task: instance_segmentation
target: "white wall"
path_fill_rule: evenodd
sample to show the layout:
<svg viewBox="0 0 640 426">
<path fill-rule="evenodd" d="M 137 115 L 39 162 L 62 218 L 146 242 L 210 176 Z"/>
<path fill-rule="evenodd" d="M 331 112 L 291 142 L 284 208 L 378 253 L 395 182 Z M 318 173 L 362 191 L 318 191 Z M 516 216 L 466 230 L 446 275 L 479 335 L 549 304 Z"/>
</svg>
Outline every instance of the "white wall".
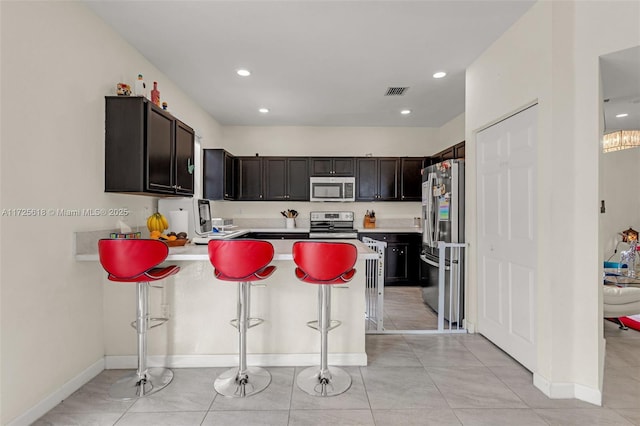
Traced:
<svg viewBox="0 0 640 426">
<path fill-rule="evenodd" d="M 104 193 L 104 96 L 115 94 L 115 84 L 121 81 L 132 84 L 136 75 L 141 72 L 148 83 L 158 80 L 162 98 L 169 103 L 169 110 L 195 128 L 203 137 L 203 143 L 215 146 L 220 133 L 218 124 L 184 95 L 180 90 L 80 2 L 2 2 L 1 7 L 1 169 L 0 190 L 3 209 L 33 208 L 58 209 L 128 207 L 134 214 L 126 219 L 133 224 L 141 222 L 146 210 L 154 208 L 156 198 Z M 78 263 L 72 258 L 73 231 L 114 228 L 115 217 L 19 217 L 1 216 L 0 231 L 2 297 L 1 304 L 1 424 L 7 424 L 104 356 L 103 313 L 103 272 L 97 263 Z"/>
<path fill-rule="evenodd" d="M 364 156 L 368 154 L 375 156 L 416 156 L 431 155 L 432 147 L 437 145 L 438 128 L 423 127 L 327 127 L 273 126 L 269 127 L 255 126 L 224 126 L 222 140 L 223 147 L 235 155 L 254 155 L 258 153 L 262 156 L 272 155 L 307 156 Z"/>
<path fill-rule="evenodd" d="M 431 154 L 441 151 L 449 147 L 465 140 L 465 114 L 463 113 L 444 124 L 438 130 L 438 144 L 436 148 Z"/>
<path fill-rule="evenodd" d="M 598 164 L 600 141 L 599 55 L 638 44 L 637 20 L 640 15 L 639 2 L 539 2 L 467 69 L 466 128 L 468 179 L 467 201 L 470 254 L 468 319 L 473 322 L 477 319 L 476 256 L 473 248 L 476 238 L 475 143 L 476 131 L 535 101 L 539 102 L 538 186 L 539 248 L 537 318 L 538 358 L 537 376 L 548 385 L 545 391 L 554 396 L 572 396 L 598 403 L 601 396 L 603 348 L 599 266 L 601 262 L 598 235 Z M 603 26 L 601 22 L 616 22 L 615 26 Z"/>
</svg>

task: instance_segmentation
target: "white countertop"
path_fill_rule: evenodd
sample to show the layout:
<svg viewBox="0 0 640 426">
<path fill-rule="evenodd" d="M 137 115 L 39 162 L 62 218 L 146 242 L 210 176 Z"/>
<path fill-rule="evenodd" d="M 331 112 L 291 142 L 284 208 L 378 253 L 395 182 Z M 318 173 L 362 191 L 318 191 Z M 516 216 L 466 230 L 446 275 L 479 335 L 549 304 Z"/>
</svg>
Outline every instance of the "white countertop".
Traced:
<svg viewBox="0 0 640 426">
<path fill-rule="evenodd" d="M 422 233 L 422 229 L 418 227 L 382 227 L 380 228 L 356 228 L 357 232 L 364 233 Z M 285 233 L 306 233 L 311 232 L 309 228 L 300 227 L 292 228 L 258 228 L 252 227 L 249 232 L 262 232 Z"/>
<path fill-rule="evenodd" d="M 305 239 L 303 240 L 270 240 L 274 248 L 275 253 L 273 260 L 277 261 L 282 260 L 293 260 L 292 253 L 292 247 L 294 242 L 299 241 L 317 241 L 340 242 L 350 243 L 356 246 L 358 250 L 358 260 L 367 259 L 377 259 L 377 253 L 358 240 L 351 239 L 345 240 L 338 239 L 326 240 L 311 240 Z M 209 261 L 207 245 L 196 245 L 190 243 L 181 247 L 170 247 L 167 261 Z M 76 255 L 76 260 L 81 261 L 99 261 L 98 253 L 93 254 L 88 254 Z"/>
<path fill-rule="evenodd" d="M 359 233 L 418 233 L 422 234 L 422 229 L 418 227 L 382 227 L 380 228 L 357 228 Z"/>
</svg>

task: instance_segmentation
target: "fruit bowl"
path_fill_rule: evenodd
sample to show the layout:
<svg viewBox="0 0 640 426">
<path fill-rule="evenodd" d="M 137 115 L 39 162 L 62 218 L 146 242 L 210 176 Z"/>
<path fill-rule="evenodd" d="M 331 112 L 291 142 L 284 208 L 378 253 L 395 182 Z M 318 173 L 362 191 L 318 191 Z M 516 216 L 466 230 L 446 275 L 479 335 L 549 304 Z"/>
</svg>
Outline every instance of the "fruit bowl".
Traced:
<svg viewBox="0 0 640 426">
<path fill-rule="evenodd" d="M 174 247 L 183 246 L 189 241 L 186 239 L 177 239 L 172 241 L 166 240 L 162 240 L 170 247 Z"/>
</svg>

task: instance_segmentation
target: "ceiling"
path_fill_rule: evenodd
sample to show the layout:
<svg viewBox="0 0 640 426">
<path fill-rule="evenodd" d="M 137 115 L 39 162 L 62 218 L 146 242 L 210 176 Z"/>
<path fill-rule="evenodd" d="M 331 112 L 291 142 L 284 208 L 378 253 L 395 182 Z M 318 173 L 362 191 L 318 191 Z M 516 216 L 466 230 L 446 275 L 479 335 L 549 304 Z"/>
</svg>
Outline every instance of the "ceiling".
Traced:
<svg viewBox="0 0 640 426">
<path fill-rule="evenodd" d="M 411 1 L 318 1 L 308 0 L 286 1 L 133 1 L 87 0 L 88 7 L 101 17 L 222 125 L 379 126 L 439 127 L 464 111 L 465 69 L 533 4 L 533 0 Z M 389 87 L 410 87 L 403 96 L 384 96 Z M 248 77 L 239 77 L 235 71 L 244 67 L 253 73 Z M 438 71 L 447 71 L 446 78 L 435 79 L 431 76 Z M 410 109 L 412 114 L 400 115 L 401 109 Z M 257 111 L 262 107 L 270 109 L 266 115 Z"/>
<path fill-rule="evenodd" d="M 604 109 L 605 133 L 621 130 L 640 130 L 640 46 L 639 46 L 601 56 L 600 60 L 601 68 L 603 99 L 605 100 Z M 625 117 L 616 117 L 617 114 L 629 114 Z"/>
</svg>

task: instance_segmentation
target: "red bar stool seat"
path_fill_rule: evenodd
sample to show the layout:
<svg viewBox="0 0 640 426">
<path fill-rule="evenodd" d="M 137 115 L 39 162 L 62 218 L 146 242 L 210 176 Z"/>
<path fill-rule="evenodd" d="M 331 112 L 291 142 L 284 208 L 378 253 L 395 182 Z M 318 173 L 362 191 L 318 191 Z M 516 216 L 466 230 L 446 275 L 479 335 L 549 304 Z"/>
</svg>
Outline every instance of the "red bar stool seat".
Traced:
<svg viewBox="0 0 640 426">
<path fill-rule="evenodd" d="M 229 397 L 246 397 L 261 392 L 271 383 L 271 374 L 266 370 L 259 367 L 248 367 L 246 359 L 246 337 L 248 328 L 261 324 L 264 320 L 250 317 L 250 291 L 252 282 L 266 279 L 275 271 L 276 267 L 268 264 L 273 260 L 274 250 L 272 244 L 266 241 L 250 240 L 211 240 L 208 244 L 208 250 L 210 261 L 214 268 L 214 275 L 218 280 L 238 282 L 237 318 L 231 321 L 232 325 L 238 329 L 239 337 L 239 365 L 222 373 L 214 382 L 214 389 L 222 395 Z"/>
<path fill-rule="evenodd" d="M 356 273 L 354 266 L 357 259 L 357 249 L 353 244 L 333 242 L 300 241 L 293 244 L 293 258 L 297 267 L 295 271 L 296 277 L 306 283 L 318 285 L 318 321 L 308 321 L 307 325 L 319 331 L 321 338 L 321 360 L 320 367 L 314 366 L 305 369 L 298 374 L 296 382 L 300 389 L 313 396 L 333 396 L 341 394 L 350 388 L 352 381 L 351 376 L 341 368 L 328 366 L 328 332 L 340 325 L 340 321 L 332 321 L 330 311 L 332 285 L 343 284 L 350 281 Z"/>
<path fill-rule="evenodd" d="M 109 392 L 111 398 L 121 400 L 128 400 L 142 397 L 155 393 L 168 385 L 173 377 L 173 373 L 170 369 L 161 367 L 151 368 L 147 367 L 147 330 L 155 326 L 149 326 L 149 321 L 157 318 L 149 318 L 148 309 L 149 282 L 161 280 L 177 273 L 180 268 L 176 266 L 156 267 L 167 258 L 169 251 L 168 247 L 164 242 L 157 240 L 133 239 L 103 239 L 98 242 L 99 259 L 101 264 L 108 274 L 109 281 L 137 284 L 137 319 L 132 325 L 137 331 L 138 366 L 136 372 L 123 377 L 112 385 Z M 160 319 L 163 324 L 167 319 Z"/>
</svg>

